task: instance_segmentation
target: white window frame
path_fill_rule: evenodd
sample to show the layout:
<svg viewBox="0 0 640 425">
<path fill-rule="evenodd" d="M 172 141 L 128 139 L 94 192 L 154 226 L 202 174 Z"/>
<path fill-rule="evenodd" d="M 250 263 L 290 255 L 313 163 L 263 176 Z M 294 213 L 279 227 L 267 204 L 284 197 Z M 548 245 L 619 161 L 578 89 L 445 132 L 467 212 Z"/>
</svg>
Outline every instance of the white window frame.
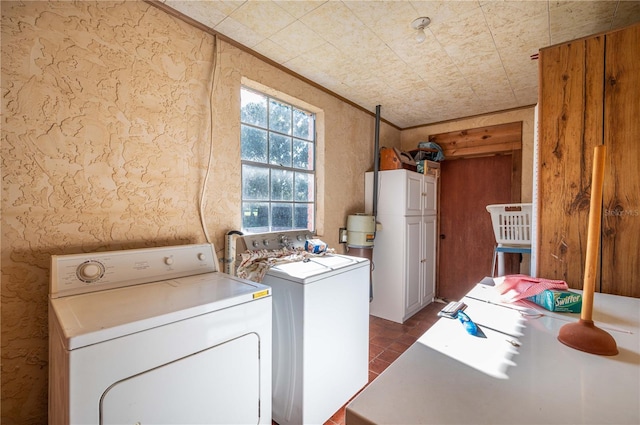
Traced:
<svg viewBox="0 0 640 425">
<path fill-rule="evenodd" d="M 280 231 L 305 229 L 315 233 L 317 217 L 317 186 L 316 182 L 317 140 L 317 114 L 292 102 L 246 85 L 241 85 L 241 97 L 245 90 L 267 99 L 266 124 L 258 124 L 244 121 L 242 111 L 242 100 L 240 117 L 241 127 L 241 139 L 240 143 L 241 155 L 241 213 L 242 231 L 246 233 L 263 233 Z M 309 164 L 310 169 L 296 167 L 292 164 L 278 164 L 270 163 L 270 141 L 272 137 L 291 138 L 292 142 L 303 142 L 310 143 L 312 159 Z M 293 115 L 297 110 L 311 117 L 313 128 L 308 138 L 294 136 L 292 130 L 287 133 L 280 132 L 276 129 L 270 128 L 270 109 L 272 101 L 290 107 L 293 121 Z M 243 154 L 243 132 L 245 128 L 258 130 L 266 133 L 266 161 L 258 161 L 247 159 Z M 254 199 L 245 197 L 245 171 L 249 167 L 255 169 L 263 169 L 267 172 L 269 181 L 268 198 Z M 294 173 L 293 199 L 280 200 L 273 198 L 274 187 L 271 179 L 274 173 Z M 268 225 L 258 227 L 244 227 L 249 215 L 259 213 L 257 208 L 248 208 L 250 204 L 268 205 Z M 292 204 L 292 221 L 290 228 L 274 223 L 274 207 Z M 307 175 L 307 184 L 313 185 L 309 195 L 310 200 L 295 200 L 296 177 Z M 306 208 L 308 216 L 306 226 L 295 226 L 296 206 Z"/>
</svg>

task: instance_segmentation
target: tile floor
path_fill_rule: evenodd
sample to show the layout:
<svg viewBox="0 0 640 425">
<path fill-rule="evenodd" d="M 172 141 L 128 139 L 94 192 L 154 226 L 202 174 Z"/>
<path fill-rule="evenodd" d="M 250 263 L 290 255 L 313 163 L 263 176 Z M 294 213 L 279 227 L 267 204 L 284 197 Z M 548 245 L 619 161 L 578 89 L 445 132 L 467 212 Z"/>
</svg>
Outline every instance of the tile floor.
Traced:
<svg viewBox="0 0 640 425">
<path fill-rule="evenodd" d="M 409 319 L 404 324 L 400 324 L 370 315 L 369 376 L 370 383 L 408 348 L 427 330 L 438 320 L 437 313 L 443 308 L 443 304 L 435 302 L 428 305 Z M 345 425 L 345 406 L 339 410 L 323 425 Z"/>
</svg>

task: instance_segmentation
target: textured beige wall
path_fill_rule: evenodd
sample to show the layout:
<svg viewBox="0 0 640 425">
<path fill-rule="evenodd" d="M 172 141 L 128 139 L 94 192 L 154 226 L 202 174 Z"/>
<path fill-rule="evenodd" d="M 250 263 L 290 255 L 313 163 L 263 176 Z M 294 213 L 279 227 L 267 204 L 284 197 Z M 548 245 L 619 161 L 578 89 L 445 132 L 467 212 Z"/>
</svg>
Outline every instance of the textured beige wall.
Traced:
<svg viewBox="0 0 640 425">
<path fill-rule="evenodd" d="M 417 145 L 420 141 L 428 141 L 429 135 L 449 132 L 507 123 L 522 121 L 523 125 L 522 156 L 522 202 L 531 202 L 533 191 L 533 150 L 534 146 L 535 112 L 535 108 L 531 107 L 511 111 L 451 121 L 443 123 L 425 126 L 404 130 L 401 135 L 401 145 L 404 150 L 408 150 L 415 149 Z"/>
<path fill-rule="evenodd" d="M 199 196 L 211 148 L 212 166 L 204 204 L 206 227 L 219 251 L 223 249 L 223 234 L 240 226 L 239 118 L 239 89 L 243 77 L 268 86 L 317 108 L 321 122 L 318 158 L 319 230 L 323 239 L 337 248 L 338 228 L 346 223 L 346 215 L 363 210 L 363 173 L 372 167 L 374 122 L 373 117 L 228 44 L 219 43 L 217 77 L 210 115 L 209 95 L 214 66 L 214 38 L 142 2 L 14 2 L 2 0 L 2 238 L 1 242 L 2 424 L 46 423 L 48 358 L 47 303 L 50 255 L 103 250 L 202 242 L 206 239 L 199 220 Z M 383 124 L 381 145 L 400 146 L 400 131 Z M 209 132 L 210 116 L 213 123 L 213 136 Z"/>
</svg>

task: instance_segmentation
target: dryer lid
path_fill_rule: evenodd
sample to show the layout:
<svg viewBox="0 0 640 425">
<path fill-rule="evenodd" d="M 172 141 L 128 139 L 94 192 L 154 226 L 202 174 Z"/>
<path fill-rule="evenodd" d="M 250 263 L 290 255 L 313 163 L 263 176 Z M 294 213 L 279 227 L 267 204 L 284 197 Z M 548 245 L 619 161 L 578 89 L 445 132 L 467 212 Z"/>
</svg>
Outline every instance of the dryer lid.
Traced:
<svg viewBox="0 0 640 425">
<path fill-rule="evenodd" d="M 217 272 L 203 274 L 175 279 L 65 297 L 50 300 L 52 318 L 61 331 L 66 349 L 71 350 L 186 319 L 251 301 L 271 295 L 271 288 L 265 285 L 248 281 Z"/>
</svg>

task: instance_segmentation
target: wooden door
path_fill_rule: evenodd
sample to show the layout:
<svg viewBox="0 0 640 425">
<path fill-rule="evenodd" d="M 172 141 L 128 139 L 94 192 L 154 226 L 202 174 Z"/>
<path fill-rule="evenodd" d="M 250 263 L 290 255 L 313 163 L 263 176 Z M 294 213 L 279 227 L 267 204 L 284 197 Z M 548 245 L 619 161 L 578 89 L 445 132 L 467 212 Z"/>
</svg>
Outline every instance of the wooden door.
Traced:
<svg viewBox="0 0 640 425">
<path fill-rule="evenodd" d="M 611 33 L 606 36 L 604 127 L 604 143 L 607 148 L 607 159 L 604 184 L 601 277 L 600 291 L 627 296 L 640 297 L 640 173 L 638 169 L 640 162 L 640 97 L 638 88 L 640 84 L 640 24 L 628 29 Z"/>
<path fill-rule="evenodd" d="M 492 258 L 495 241 L 489 214 L 486 210 L 486 205 L 504 203 L 519 202 L 512 199 L 512 155 L 498 155 L 466 159 L 446 160 L 441 163 L 440 218 L 439 265 L 438 263 L 436 296 L 449 300 L 458 300 L 483 278 L 491 275 Z M 519 255 L 505 255 L 505 273 L 518 273 Z"/>
<path fill-rule="evenodd" d="M 603 111 L 602 106 L 604 35 L 548 48 L 540 51 L 539 142 L 539 185 L 538 264 L 537 273 L 540 277 L 565 280 L 571 288 L 582 288 L 584 272 L 591 184 L 593 148 L 602 143 L 602 129 Z"/>
</svg>

